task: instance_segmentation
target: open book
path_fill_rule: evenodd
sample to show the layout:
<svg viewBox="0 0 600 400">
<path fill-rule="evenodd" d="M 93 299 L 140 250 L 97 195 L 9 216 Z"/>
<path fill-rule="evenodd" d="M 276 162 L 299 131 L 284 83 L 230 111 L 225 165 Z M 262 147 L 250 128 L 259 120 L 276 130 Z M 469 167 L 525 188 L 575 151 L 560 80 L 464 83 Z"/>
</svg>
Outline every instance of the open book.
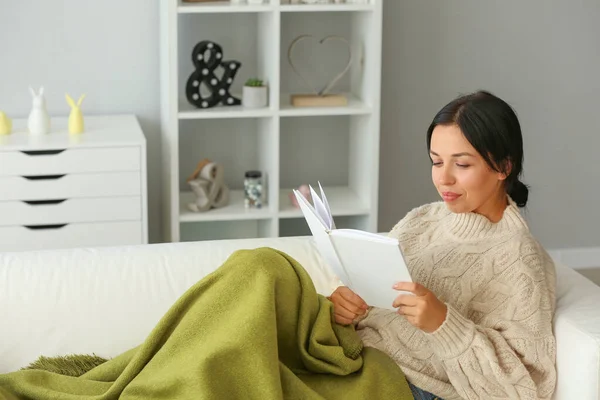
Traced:
<svg viewBox="0 0 600 400">
<path fill-rule="evenodd" d="M 395 298 L 403 292 L 391 288 L 394 284 L 401 281 L 413 282 L 403 257 L 398 240 L 378 234 L 354 229 L 336 229 L 329 205 L 323 189 L 319 183 L 321 197 L 310 187 L 313 206 L 298 190 L 293 190 L 302 212 L 313 235 L 318 251 L 342 283 L 364 299 L 368 305 L 387 309 L 394 309 L 392 304 Z"/>
</svg>

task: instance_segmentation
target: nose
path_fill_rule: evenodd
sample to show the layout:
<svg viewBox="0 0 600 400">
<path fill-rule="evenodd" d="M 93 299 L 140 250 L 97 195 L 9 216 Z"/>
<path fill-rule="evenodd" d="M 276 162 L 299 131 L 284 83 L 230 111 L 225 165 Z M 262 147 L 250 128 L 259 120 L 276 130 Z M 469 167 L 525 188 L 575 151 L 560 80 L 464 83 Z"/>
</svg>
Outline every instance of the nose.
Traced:
<svg viewBox="0 0 600 400">
<path fill-rule="evenodd" d="M 437 180 L 439 185 L 442 186 L 451 186 L 455 183 L 455 179 L 452 172 L 450 168 L 445 165 L 442 166 L 442 167 L 438 169 L 438 173 Z"/>
</svg>

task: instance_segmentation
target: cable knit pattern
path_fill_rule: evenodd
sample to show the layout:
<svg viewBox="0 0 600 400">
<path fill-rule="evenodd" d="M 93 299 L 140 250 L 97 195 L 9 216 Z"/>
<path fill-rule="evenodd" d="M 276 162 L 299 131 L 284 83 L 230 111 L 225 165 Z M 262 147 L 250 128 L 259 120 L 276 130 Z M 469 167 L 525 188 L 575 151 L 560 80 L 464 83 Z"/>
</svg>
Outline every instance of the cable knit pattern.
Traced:
<svg viewBox="0 0 600 400">
<path fill-rule="evenodd" d="M 555 308 L 555 268 L 551 258 L 531 234 L 515 203 L 511 199 L 500 222 L 494 223 L 475 213 L 451 213 L 443 202 L 429 204 L 413 210 L 394 227 L 389 235 L 398 238 L 413 279 L 431 290 L 448 308 L 446 320 L 436 331 L 429 334 L 414 327 L 402 316 L 387 310 L 371 308 L 367 316 L 357 323 L 357 330 L 365 345 L 380 349 L 392 357 L 413 384 L 446 400 L 461 399 L 550 399 L 556 385 L 555 346 L 552 325 Z"/>
</svg>

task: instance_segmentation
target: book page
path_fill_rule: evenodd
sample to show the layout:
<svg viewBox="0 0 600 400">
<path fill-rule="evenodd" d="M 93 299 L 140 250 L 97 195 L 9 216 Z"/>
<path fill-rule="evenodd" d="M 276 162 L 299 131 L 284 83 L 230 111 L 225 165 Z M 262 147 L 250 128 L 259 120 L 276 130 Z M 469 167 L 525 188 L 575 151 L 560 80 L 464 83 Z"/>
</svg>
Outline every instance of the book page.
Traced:
<svg viewBox="0 0 600 400">
<path fill-rule="evenodd" d="M 324 205 L 325 206 L 327 215 L 329 219 L 328 223 L 329 221 L 330 230 L 332 230 L 336 229 L 336 228 L 331 211 L 327 198 L 323 189 L 319 181 L 319 186 L 321 194 L 321 198 Z"/>
<path fill-rule="evenodd" d="M 328 212 L 326 207 L 312 187 L 313 186 L 309 186 L 312 200 L 314 207 L 314 209 L 324 223 L 326 228 L 329 232 L 332 228 L 332 222 L 331 224 L 332 219 Z"/>
<path fill-rule="evenodd" d="M 334 235 L 350 237 L 357 238 L 361 238 L 362 240 L 366 240 L 374 242 L 393 244 L 399 245 L 399 241 L 397 239 L 381 234 L 364 231 L 353 229 L 337 229 L 331 232 L 331 234 Z"/>
<path fill-rule="evenodd" d="M 347 272 L 352 283 L 349 287 L 366 301 L 368 305 L 393 310 L 393 302 L 398 295 L 408 293 L 392 289 L 393 285 L 398 282 L 412 282 L 411 276 L 401 252 L 400 248 L 397 244 L 366 240 L 359 236 L 331 235 L 332 242 L 340 260 Z"/>
<path fill-rule="evenodd" d="M 352 282 L 343 265 L 340 261 L 333 245 L 331 242 L 330 237 L 324 224 L 312 206 L 299 191 L 295 190 L 293 192 L 296 197 L 306 221 L 313 236 L 316 245 L 319 252 L 325 261 L 341 281 L 347 286 L 351 284 Z"/>
</svg>

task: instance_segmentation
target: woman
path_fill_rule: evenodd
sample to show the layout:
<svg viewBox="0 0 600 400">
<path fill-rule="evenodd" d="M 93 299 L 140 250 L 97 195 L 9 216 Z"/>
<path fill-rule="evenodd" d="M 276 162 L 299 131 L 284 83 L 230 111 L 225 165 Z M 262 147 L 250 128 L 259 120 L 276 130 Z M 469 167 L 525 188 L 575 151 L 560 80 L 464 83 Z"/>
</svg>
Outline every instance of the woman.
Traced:
<svg viewBox="0 0 600 400">
<path fill-rule="evenodd" d="M 398 283 L 394 288 L 413 293 L 398 296 L 394 302 L 397 312 L 367 307 L 363 300 L 346 287 L 338 287 L 329 298 L 334 304 L 336 322 L 343 324 L 355 323 L 364 344 L 384 351 L 400 366 L 409 381 L 415 399 L 550 399 L 556 384 L 555 347 L 552 324 L 555 307 L 555 269 L 550 257 L 532 235 L 517 208 L 527 204 L 528 189 L 519 179 L 522 169 L 523 149 L 520 125 L 516 115 L 507 103 L 488 92 L 480 91 L 456 99 L 440 110 L 428 129 L 427 144 L 432 164 L 432 180 L 443 201 L 430 204 L 412 210 L 391 230 L 390 235 L 399 239 L 414 283 Z"/>
</svg>

